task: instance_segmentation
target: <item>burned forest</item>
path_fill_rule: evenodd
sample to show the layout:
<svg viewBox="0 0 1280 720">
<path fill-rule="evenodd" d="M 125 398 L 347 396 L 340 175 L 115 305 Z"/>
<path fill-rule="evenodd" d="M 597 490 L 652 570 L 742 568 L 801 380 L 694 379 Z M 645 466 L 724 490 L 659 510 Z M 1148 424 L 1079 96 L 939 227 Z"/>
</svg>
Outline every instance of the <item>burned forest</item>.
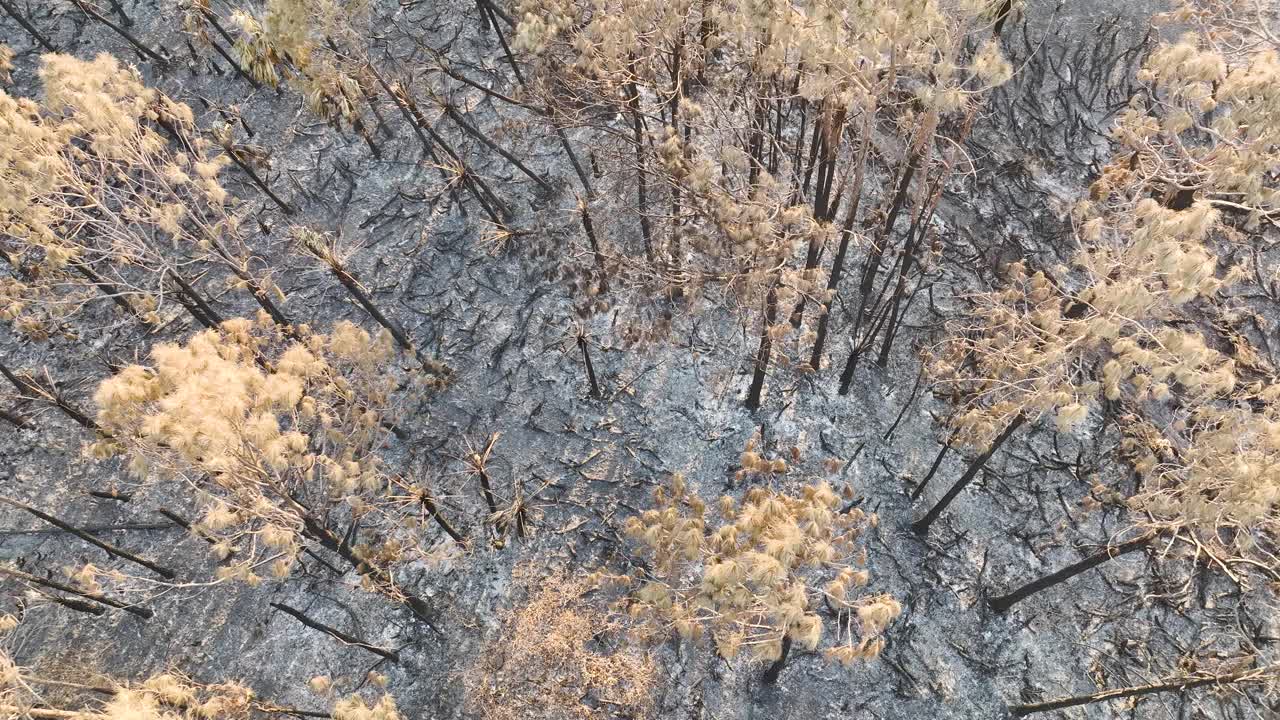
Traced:
<svg viewBox="0 0 1280 720">
<path fill-rule="evenodd" d="M 0 720 L 526 720 L 993 719 L 1269 720 L 1280 712 L 1280 3 L 1260 0 L 0 0 Z"/>
</svg>

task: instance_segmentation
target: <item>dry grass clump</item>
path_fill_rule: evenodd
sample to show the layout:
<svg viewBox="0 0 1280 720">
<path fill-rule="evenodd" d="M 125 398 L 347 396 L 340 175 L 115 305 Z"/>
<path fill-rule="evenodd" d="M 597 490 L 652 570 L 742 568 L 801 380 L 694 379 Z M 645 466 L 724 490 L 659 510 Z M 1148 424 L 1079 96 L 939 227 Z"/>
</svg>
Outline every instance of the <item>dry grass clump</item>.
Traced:
<svg viewBox="0 0 1280 720">
<path fill-rule="evenodd" d="M 462 675 L 468 708 L 486 720 L 562 720 L 572 718 L 593 719 L 622 715 L 633 718 L 651 717 L 654 685 L 657 679 L 657 666 L 645 642 L 625 642 L 636 639 L 623 619 L 610 613 L 600 600 L 586 597 L 595 585 L 589 576 L 554 575 L 544 578 L 527 568 L 517 570 L 517 582 L 536 590 L 524 604 L 503 614 L 501 632 L 481 651 L 476 664 Z"/>
</svg>

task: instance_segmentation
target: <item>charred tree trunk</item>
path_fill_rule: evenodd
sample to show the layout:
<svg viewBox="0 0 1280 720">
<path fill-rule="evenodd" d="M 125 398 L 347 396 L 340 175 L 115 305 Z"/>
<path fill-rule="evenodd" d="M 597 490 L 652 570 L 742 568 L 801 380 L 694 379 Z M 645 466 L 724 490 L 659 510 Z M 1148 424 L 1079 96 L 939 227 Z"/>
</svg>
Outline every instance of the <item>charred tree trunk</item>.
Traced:
<svg viewBox="0 0 1280 720">
<path fill-rule="evenodd" d="M 885 220 L 873 243 L 863 267 L 859 290 L 860 297 L 859 306 L 854 319 L 853 337 L 857 340 L 864 322 L 869 301 L 879 272 L 881 260 L 891 236 L 897 218 L 905 204 L 912 180 L 923 156 L 922 148 L 913 146 Z M 848 393 L 861 351 L 856 349 L 848 359 L 841 377 L 839 394 L 844 395 Z"/>
<path fill-rule="evenodd" d="M 167 580 L 173 580 L 177 574 L 170 570 L 123 549 L 106 542 L 87 532 L 62 521 L 27 504 L 0 494 L 0 502 L 24 511 L 103 550 L 112 556 L 141 566 L 153 572 Z"/>
<path fill-rule="evenodd" d="M 124 26 L 129 27 L 133 26 L 133 21 L 125 12 L 123 7 L 118 0 L 107 0 L 113 10 L 120 18 Z"/>
<path fill-rule="evenodd" d="M 429 490 L 424 487 L 421 491 L 420 502 L 422 506 L 440 526 L 457 544 L 466 546 L 466 538 L 451 525 L 439 510 L 438 506 Z"/>
<path fill-rule="evenodd" d="M 242 159 L 231 143 L 225 142 L 221 144 L 228 157 L 240 168 L 261 191 L 265 194 L 287 215 L 292 215 L 298 212 L 296 208 L 279 197 L 266 182 L 252 167 Z"/>
<path fill-rule="evenodd" d="M 998 437 L 994 439 L 988 449 L 972 462 L 964 474 L 927 513 L 924 517 L 912 524 L 911 528 L 916 533 L 922 535 L 926 534 L 932 524 L 938 517 L 970 482 L 975 478 L 990 458 L 999 448 L 1026 420 L 1025 416 L 1020 414 L 1014 418 Z"/>
<path fill-rule="evenodd" d="M 399 663 L 400 659 L 398 651 L 385 649 L 363 641 L 328 625 L 312 619 L 300 611 L 282 603 L 272 602 L 271 607 L 286 613 L 307 627 L 314 629 L 331 636 L 345 644 L 361 648 L 393 662 Z"/>
<path fill-rule="evenodd" d="M 85 428 L 96 432 L 100 430 L 96 422 L 70 404 L 55 388 L 46 388 L 32 380 L 19 376 L 0 361 L 0 373 L 25 397 L 32 399 L 41 399 L 53 405 L 78 424 Z"/>
<path fill-rule="evenodd" d="M 371 564 L 357 555 L 350 546 L 337 537 L 328 527 L 314 517 L 301 511 L 299 516 L 303 523 L 305 536 L 317 542 L 320 546 L 342 558 L 357 572 L 372 581 L 378 587 L 397 590 L 403 603 L 419 618 L 435 629 L 430 621 L 431 609 L 427 602 L 415 594 L 396 588 L 389 574 L 382 568 Z"/>
<path fill-rule="evenodd" d="M 627 94 L 625 100 L 632 123 L 633 141 L 635 147 L 637 171 L 637 205 L 642 238 L 647 260 L 654 261 L 652 238 L 652 230 L 648 214 L 647 185 L 647 165 L 645 149 L 646 139 L 645 124 L 640 113 L 639 93 L 634 83 L 628 83 L 625 87 Z"/>
<path fill-rule="evenodd" d="M 592 251 L 594 261 L 601 278 L 601 283 L 605 282 L 607 275 L 599 241 L 591 217 L 588 201 L 578 197 L 578 209 L 582 226 L 587 237 Z"/>
<path fill-rule="evenodd" d="M 853 184 L 851 188 L 850 206 L 841 230 L 839 247 L 834 258 L 826 289 L 828 295 L 834 298 L 843 275 L 848 249 L 853 236 L 853 229 L 859 210 L 865 176 L 866 162 L 871 143 L 870 139 L 871 123 L 874 113 L 868 112 L 864 122 Z M 810 359 L 810 367 L 817 372 L 820 368 L 829 326 L 830 300 L 825 298 L 820 309 L 814 345 Z"/>
<path fill-rule="evenodd" d="M 213 536 L 193 525 L 191 522 L 174 512 L 165 508 L 157 508 L 156 512 L 171 521 L 178 526 L 198 537 L 209 545 L 217 545 L 219 541 Z M 229 558 L 237 553 L 233 547 L 227 557 Z"/>
<path fill-rule="evenodd" d="M 399 82 L 393 87 L 374 66 L 368 65 L 370 72 L 401 110 L 402 114 L 414 128 L 429 155 L 434 156 L 434 148 L 438 147 L 453 162 L 462 185 L 480 205 L 495 225 L 505 228 L 505 216 L 509 215 L 509 210 L 481 178 L 471 171 L 462 158 L 432 126 L 413 99 Z"/>
<path fill-rule="evenodd" d="M 1017 603 L 1037 593 L 1055 586 L 1113 559 L 1142 549 L 1149 545 L 1156 537 L 1156 533 L 1147 533 L 1142 536 L 1114 546 L 1110 546 L 1088 556 L 1084 559 L 1043 577 L 1030 582 L 1009 593 L 988 600 L 988 606 L 997 613 L 1004 613 Z"/>
<path fill-rule="evenodd" d="M 214 328 L 222 324 L 223 318 L 213 309 L 211 305 L 188 281 L 175 271 L 169 270 L 166 275 L 172 278 L 179 288 L 179 300 L 197 320 L 207 327 Z"/>
<path fill-rule="evenodd" d="M 552 123 L 559 142 L 585 191 L 590 199 L 595 199 L 595 193 L 586 172 L 571 145 L 565 132 L 548 113 L 548 120 Z M 503 31 L 494 19 L 494 29 L 503 51 L 503 56 L 511 67 L 514 75 L 522 88 L 526 87 L 526 82 Z M 491 18 L 503 18 L 507 23 L 508 27 L 516 27 L 513 21 L 487 0 L 480 0 L 490 12 Z"/>
<path fill-rule="evenodd" d="M 759 346 L 754 365 L 754 372 L 745 403 L 746 407 L 753 412 L 760 408 L 763 388 L 772 353 L 772 341 L 771 328 L 776 321 L 777 307 L 777 289 L 774 285 L 769 288 L 766 297 Z"/>
<path fill-rule="evenodd" d="M 255 90 L 261 88 L 261 84 L 240 65 L 224 48 L 211 38 L 207 38 L 208 45 L 234 69 L 238 75 L 248 82 Z M 219 22 L 214 14 L 206 8 L 200 8 L 199 11 L 204 19 L 208 22 L 230 47 L 235 48 L 235 41 Z"/>
<path fill-rule="evenodd" d="M 88 266 L 78 261 L 68 262 L 73 269 L 91 283 L 99 292 L 108 297 L 118 306 L 132 316 L 137 317 L 137 311 L 120 292 L 116 286 L 103 278 Z"/>
<path fill-rule="evenodd" d="M 149 608 L 135 606 L 100 593 L 81 590 L 55 581 L 46 579 L 0 564 L 0 576 L 6 576 L 14 579 L 88 599 L 111 607 L 123 610 L 144 619 L 150 619 L 155 615 Z"/>
<path fill-rule="evenodd" d="M 936 473 L 947 454 L 951 449 L 951 444 L 955 437 L 954 433 L 942 445 L 929 470 L 919 484 L 910 495 L 910 500 L 915 501 L 920 497 Z"/>
<path fill-rule="evenodd" d="M 138 53 L 162 66 L 169 64 L 169 58 L 146 45 L 122 27 L 100 13 L 84 0 L 72 0 L 77 7 L 87 16 L 105 25 L 126 40 Z"/>
<path fill-rule="evenodd" d="M 440 105 L 454 122 L 468 134 L 505 159 L 516 169 L 539 185 L 545 192 L 550 193 L 554 190 L 547 181 L 530 169 L 517 157 L 490 139 L 488 135 L 467 122 L 449 103 L 441 101 Z"/>
<path fill-rule="evenodd" d="M 15 5 L 9 0 L 0 0 L 0 9 L 2 9 L 9 15 L 43 48 L 49 52 L 58 52 L 57 48 L 53 45 L 49 39 L 45 36 L 29 21 L 22 15 L 18 11 Z"/>
<path fill-rule="evenodd" d="M 415 345 L 399 326 L 385 315 L 360 284 L 354 274 L 329 253 L 315 253 L 326 265 L 331 273 L 364 310 L 380 325 L 388 331 L 402 350 L 416 357 L 420 355 Z"/>
<path fill-rule="evenodd" d="M 243 259 L 234 257 L 216 238 L 211 244 L 214 250 L 236 277 L 247 287 L 257 303 L 272 319 L 276 324 L 283 328 L 290 328 L 293 323 L 283 311 L 272 301 L 270 296 L 249 271 L 248 265 Z"/>
<path fill-rule="evenodd" d="M 917 374 L 917 378 L 907 399 L 902 408 L 891 425 L 882 436 L 882 441 L 887 443 L 892 437 L 916 399 L 917 395 L 922 383 L 925 373 L 925 366 L 922 364 Z"/>
<path fill-rule="evenodd" d="M 585 367 L 590 386 L 590 396 L 597 399 L 603 398 L 597 379 L 593 364 L 589 352 L 588 344 L 584 333 L 578 333 L 576 340 L 579 349 L 583 357 Z"/>
<path fill-rule="evenodd" d="M 1016 717 L 1023 717 L 1033 714 L 1111 700 L 1148 695 L 1165 692 L 1178 692 L 1211 685 L 1220 686 L 1249 681 L 1261 681 L 1273 677 L 1280 666 L 1273 665 L 1268 667 L 1250 669 L 1219 675 L 1206 675 L 1167 679 L 1163 681 L 1147 685 L 1108 690 L 1088 695 L 1063 698 L 1044 702 L 1009 706 L 1009 712 Z"/>
</svg>

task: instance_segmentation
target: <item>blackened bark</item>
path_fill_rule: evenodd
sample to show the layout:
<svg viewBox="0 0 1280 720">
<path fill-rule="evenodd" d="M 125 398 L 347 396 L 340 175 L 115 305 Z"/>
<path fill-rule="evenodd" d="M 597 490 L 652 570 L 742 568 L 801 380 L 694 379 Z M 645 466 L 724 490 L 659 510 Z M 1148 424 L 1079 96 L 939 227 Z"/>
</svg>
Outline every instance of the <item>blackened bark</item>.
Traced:
<svg viewBox="0 0 1280 720">
<path fill-rule="evenodd" d="M 355 646 L 392 661 L 399 662 L 400 658 L 398 652 L 373 645 L 358 639 L 333 627 L 312 619 L 300 611 L 282 603 L 272 602 L 270 606 L 289 615 L 304 625 L 329 635 L 348 645 Z"/>
<path fill-rule="evenodd" d="M 758 351 L 755 360 L 753 378 L 749 388 L 745 404 L 748 409 L 754 412 L 760 408 L 762 393 L 772 352 L 772 337 L 769 331 L 776 321 L 777 307 L 777 289 L 775 284 L 769 288 L 765 301 L 765 308 Z"/>
<path fill-rule="evenodd" d="M 972 462 L 964 474 L 928 512 L 925 516 L 910 526 L 914 532 L 922 535 L 927 533 L 931 525 L 968 484 L 973 480 L 1000 446 L 1026 421 L 1026 417 L 1020 414 L 1014 418 L 996 439 L 992 441 L 988 449 Z"/>
<path fill-rule="evenodd" d="M 24 511 L 103 550 L 110 555 L 141 566 L 153 572 L 167 580 L 173 580 L 177 574 L 170 570 L 123 549 L 106 542 L 87 532 L 18 500 L 0 495 L 0 502 Z"/>
<path fill-rule="evenodd" d="M 55 581 L 43 578 L 0 564 L 0 575 L 81 597 L 112 607 L 123 610 L 144 619 L 150 619 L 155 615 L 150 609 L 133 605 L 99 593 L 81 590 Z"/>
<path fill-rule="evenodd" d="M 17 8 L 8 0 L 0 0 L 0 7 L 24 28 L 41 47 L 50 52 L 58 52 L 57 48 L 52 44 L 50 40 L 39 31 L 34 25 L 18 12 Z"/>
<path fill-rule="evenodd" d="M 1030 582 L 1009 593 L 988 600 L 988 605 L 997 613 L 1006 612 L 1015 604 L 1034 594 L 1053 587 L 1113 559 L 1142 549 L 1149 545 L 1156 537 L 1156 533 L 1148 533 L 1142 536 L 1115 546 L 1109 546 L 1057 571 Z"/>
</svg>

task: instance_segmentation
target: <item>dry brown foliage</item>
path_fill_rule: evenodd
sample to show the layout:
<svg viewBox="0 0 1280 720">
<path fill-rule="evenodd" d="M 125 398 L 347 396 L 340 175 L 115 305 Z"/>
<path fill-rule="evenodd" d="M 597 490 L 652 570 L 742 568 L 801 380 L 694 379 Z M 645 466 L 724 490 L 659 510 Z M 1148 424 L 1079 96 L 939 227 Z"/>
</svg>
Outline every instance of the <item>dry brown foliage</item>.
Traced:
<svg viewBox="0 0 1280 720">
<path fill-rule="evenodd" d="M 633 718 L 652 717 L 653 692 L 658 670 L 644 637 L 637 638 L 625 619 L 608 610 L 602 598 L 587 597 L 595 585 L 590 577 L 559 574 L 542 578 L 537 568 L 517 568 L 515 582 L 534 591 L 524 604 L 503 614 L 500 632 L 482 649 L 475 665 L 462 675 L 469 710 L 488 720 L 550 720 L 611 718 L 621 714 Z"/>
</svg>

